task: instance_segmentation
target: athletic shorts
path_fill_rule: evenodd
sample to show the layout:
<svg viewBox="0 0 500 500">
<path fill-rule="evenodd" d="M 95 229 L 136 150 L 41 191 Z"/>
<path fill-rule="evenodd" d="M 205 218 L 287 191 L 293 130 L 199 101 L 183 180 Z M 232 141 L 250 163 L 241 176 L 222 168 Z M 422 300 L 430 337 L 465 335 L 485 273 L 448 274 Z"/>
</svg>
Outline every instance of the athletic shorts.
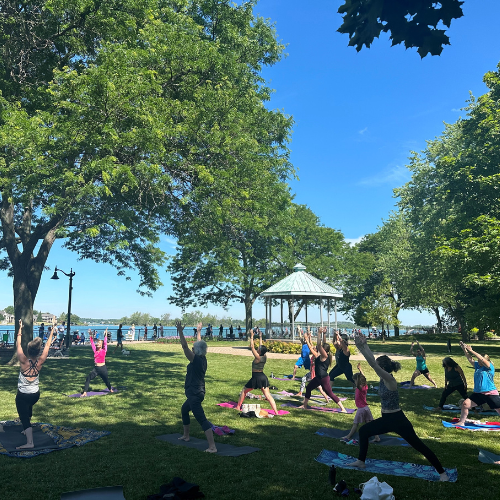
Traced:
<svg viewBox="0 0 500 500">
<path fill-rule="evenodd" d="M 428 373 L 429 373 L 429 372 L 428 368 L 426 368 L 422 370 L 417 370 L 421 373 L 420 374 L 424 375 Z"/>
<path fill-rule="evenodd" d="M 477 405 L 481 405 L 486 403 L 492 409 L 496 409 L 500 408 L 500 396 L 496 395 L 486 395 L 482 393 L 472 393 L 468 398 Z"/>
<path fill-rule="evenodd" d="M 307 370 L 310 370 L 311 363 L 310 362 L 310 358 L 309 356 L 305 358 L 301 357 L 299 357 L 295 365 L 299 368 L 303 367 Z"/>
</svg>

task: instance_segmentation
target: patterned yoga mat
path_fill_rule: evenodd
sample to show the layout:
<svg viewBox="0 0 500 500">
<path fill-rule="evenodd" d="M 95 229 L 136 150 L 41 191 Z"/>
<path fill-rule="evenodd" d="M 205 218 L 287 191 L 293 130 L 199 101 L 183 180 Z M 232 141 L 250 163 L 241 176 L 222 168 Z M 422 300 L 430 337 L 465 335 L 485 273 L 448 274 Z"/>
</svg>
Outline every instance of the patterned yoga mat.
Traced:
<svg viewBox="0 0 500 500">
<path fill-rule="evenodd" d="M 225 402 L 221 403 L 216 404 L 221 407 L 230 408 L 236 408 L 237 403 L 235 402 Z M 289 411 L 279 410 L 277 415 L 282 415 L 289 414 L 291 413 Z M 277 414 L 271 409 L 261 408 L 261 410 L 263 410 L 273 415 Z"/>
<path fill-rule="evenodd" d="M 477 431 L 490 431 L 496 432 L 500 431 L 500 422 L 490 422 L 482 423 L 478 421 L 474 421 L 466 420 L 465 425 L 457 425 L 458 419 L 456 418 L 450 422 L 446 421 L 442 421 L 443 426 L 447 428 L 454 428 L 462 430 Z"/>
<path fill-rule="evenodd" d="M 26 443 L 26 437 L 20 432 L 24 429 L 18 421 L 5 421 L 0 423 L 0 454 L 21 458 L 30 458 L 39 455 L 76 446 L 80 446 L 96 440 L 111 433 L 108 431 L 98 431 L 90 429 L 74 428 L 53 425 L 46 423 L 33 423 L 33 439 L 35 448 L 26 450 L 17 450 L 16 447 Z"/>
<path fill-rule="evenodd" d="M 433 466 L 408 463 L 386 460 L 367 459 L 365 463 L 366 467 L 361 469 L 347 465 L 357 460 L 354 457 L 333 451 L 323 449 L 315 460 L 329 466 L 334 465 L 339 468 L 354 470 L 360 470 L 367 472 L 378 474 L 384 474 L 397 476 L 410 477 L 432 481 L 439 481 L 440 476 Z M 450 478 L 450 482 L 456 482 L 458 476 L 457 469 L 444 469 Z"/>
</svg>

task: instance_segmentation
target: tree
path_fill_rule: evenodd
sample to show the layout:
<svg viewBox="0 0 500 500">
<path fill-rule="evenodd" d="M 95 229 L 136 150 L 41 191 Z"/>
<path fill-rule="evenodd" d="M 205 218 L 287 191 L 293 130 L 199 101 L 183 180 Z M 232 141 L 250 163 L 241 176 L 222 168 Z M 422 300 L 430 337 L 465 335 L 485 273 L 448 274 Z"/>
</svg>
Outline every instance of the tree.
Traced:
<svg viewBox="0 0 500 500">
<path fill-rule="evenodd" d="M 269 134 L 269 143 L 286 141 L 289 123 L 280 113 L 267 111 L 262 104 L 271 96 L 259 73 L 263 65 L 275 64 L 281 57 L 283 46 L 277 42 L 273 26 L 252 14 L 253 1 L 236 6 L 227 1 L 158 2 L 153 0 L 67 1 L 62 3 L 40 0 L 21 4 L 11 1 L 4 2 L 0 24 L 1 49 L 0 98 L 0 139 L 2 143 L 0 183 L 0 251 L 7 253 L 1 265 L 12 273 L 16 322 L 22 318 L 25 325 L 22 342 L 24 346 L 32 335 L 32 309 L 47 258 L 55 240 L 64 239 L 64 246 L 84 258 L 115 265 L 120 276 L 133 269 L 140 275 L 140 291 L 145 294 L 161 285 L 157 269 L 165 260 L 157 245 L 160 232 L 173 233 L 185 216 L 195 209 L 199 195 L 234 162 L 235 148 L 244 149 L 257 140 L 255 136 Z M 247 125 L 250 117 L 262 125 L 255 130 Z"/>
<path fill-rule="evenodd" d="M 460 0 L 444 0 L 437 2 L 430 0 L 346 0 L 338 9 L 339 14 L 344 14 L 343 22 L 338 31 L 349 34 L 349 46 L 355 46 L 358 53 L 364 45 L 369 48 L 375 37 L 379 38 L 380 32 L 391 33 L 392 46 L 402 43 L 408 48 L 417 47 L 417 51 L 422 58 L 428 54 L 435 55 L 440 55 L 443 49 L 443 45 L 449 45 L 449 38 L 443 29 L 438 29 L 438 25 L 443 24 L 449 28 L 453 19 L 458 19 L 464 15 L 461 6 L 464 2 Z"/>
<path fill-rule="evenodd" d="M 14 306 L 8 306 L 4 308 L 4 311 L 8 314 L 14 314 L 15 312 Z"/>
</svg>

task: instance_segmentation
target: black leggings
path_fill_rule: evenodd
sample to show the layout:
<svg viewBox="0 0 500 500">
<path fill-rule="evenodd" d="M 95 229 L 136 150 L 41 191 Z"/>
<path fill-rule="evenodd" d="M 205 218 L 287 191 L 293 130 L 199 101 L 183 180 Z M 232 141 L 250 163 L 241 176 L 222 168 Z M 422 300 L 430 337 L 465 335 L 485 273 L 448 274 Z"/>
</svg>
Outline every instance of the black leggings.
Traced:
<svg viewBox="0 0 500 500">
<path fill-rule="evenodd" d="M 203 431 L 209 430 L 212 426 L 210 422 L 206 418 L 203 408 L 201 404 L 204 399 L 204 393 L 199 394 L 190 396 L 187 396 L 187 399 L 182 406 L 181 411 L 182 421 L 184 426 L 190 425 L 190 419 L 189 412 L 191 411 L 193 415 L 198 422 L 201 426 Z"/>
<path fill-rule="evenodd" d="M 109 390 L 111 390 L 111 386 L 108 379 L 108 373 L 106 365 L 101 366 L 94 366 L 94 368 L 88 375 L 85 383 L 84 392 L 87 392 L 89 389 L 90 381 L 99 375 L 102 379 Z"/>
<path fill-rule="evenodd" d="M 353 377 L 353 373 L 352 366 L 350 363 L 346 363 L 348 364 L 342 366 L 337 364 L 329 373 L 330 379 L 332 381 L 337 377 L 341 375 L 341 374 L 345 374 L 346 379 L 354 385 L 355 385 L 355 383 Z"/>
<path fill-rule="evenodd" d="M 33 407 L 38 401 L 40 396 L 40 392 L 38 391 L 35 393 L 23 393 L 18 390 L 15 401 L 18 414 L 24 429 L 25 430 L 31 426 L 31 420 Z"/>
<path fill-rule="evenodd" d="M 451 387 L 449 386 L 444 389 L 438 406 L 442 408 L 448 396 L 452 394 L 453 392 L 458 391 L 460 395 L 461 395 L 463 399 L 467 399 L 467 392 L 465 388 L 464 384 L 459 384 L 461 385 Z"/>
<path fill-rule="evenodd" d="M 362 426 L 359 431 L 359 441 L 360 443 L 359 460 L 365 462 L 368 449 L 369 437 L 376 435 L 385 434 L 389 432 L 394 432 L 406 440 L 413 448 L 426 457 L 440 475 L 444 470 L 439 460 L 433 452 L 417 436 L 411 423 L 407 418 L 402 411 L 391 413 L 382 413 L 382 417 L 367 423 Z"/>
</svg>

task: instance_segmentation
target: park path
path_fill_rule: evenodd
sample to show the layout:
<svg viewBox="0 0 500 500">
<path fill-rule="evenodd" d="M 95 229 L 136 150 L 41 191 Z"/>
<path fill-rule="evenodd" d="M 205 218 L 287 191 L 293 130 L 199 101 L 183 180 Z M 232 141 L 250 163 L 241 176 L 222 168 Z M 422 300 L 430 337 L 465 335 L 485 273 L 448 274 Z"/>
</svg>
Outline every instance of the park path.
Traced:
<svg viewBox="0 0 500 500">
<path fill-rule="evenodd" d="M 208 346 L 208 352 L 212 353 L 236 355 L 251 357 L 253 357 L 251 350 L 245 346 Z M 299 355 L 295 354 L 276 353 L 268 352 L 266 356 L 270 359 L 297 359 Z M 379 356 L 385 354 L 393 358 L 397 358 L 399 360 L 411 360 L 415 357 L 398 355 L 393 353 L 376 352 L 374 356 Z M 351 355 L 351 361 L 360 361 L 365 359 L 361 354 Z"/>
</svg>

